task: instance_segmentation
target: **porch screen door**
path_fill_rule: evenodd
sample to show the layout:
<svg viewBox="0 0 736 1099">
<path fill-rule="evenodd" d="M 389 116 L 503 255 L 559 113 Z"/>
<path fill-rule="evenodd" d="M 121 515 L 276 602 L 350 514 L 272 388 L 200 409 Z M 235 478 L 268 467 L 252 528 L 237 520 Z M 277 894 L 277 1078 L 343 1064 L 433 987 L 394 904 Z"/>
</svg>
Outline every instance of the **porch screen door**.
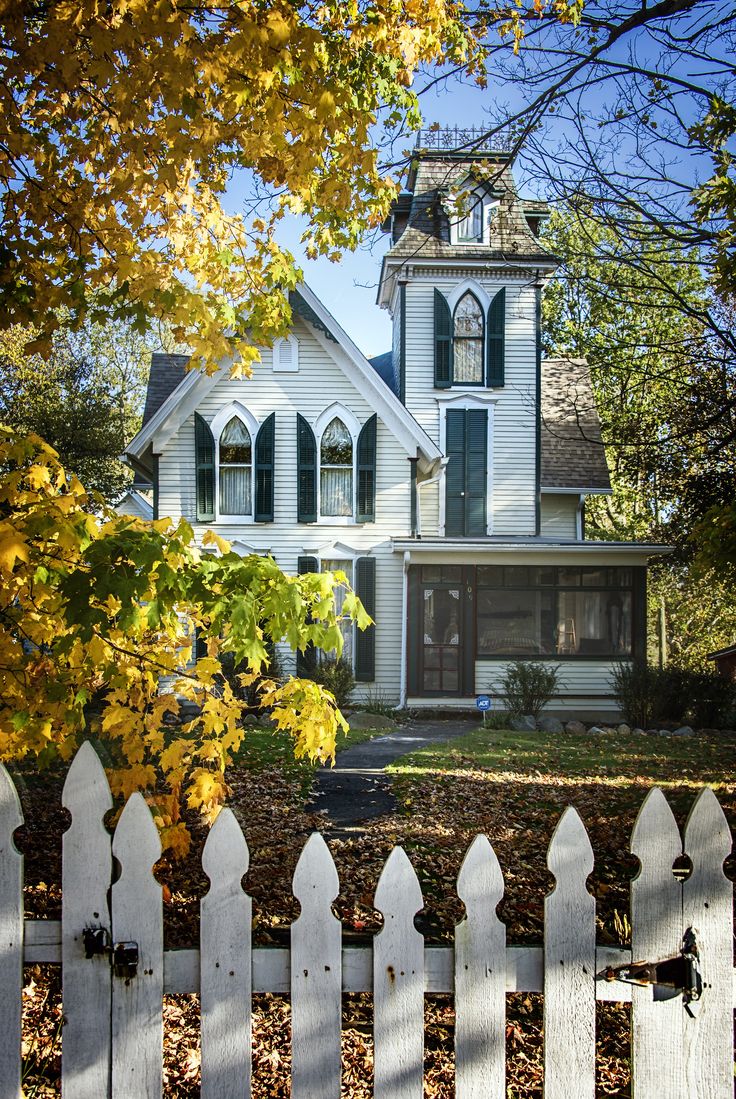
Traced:
<svg viewBox="0 0 736 1099">
<path fill-rule="evenodd" d="M 462 671 L 462 595 L 460 582 L 456 587 L 435 585 L 425 582 L 421 586 L 422 648 L 421 673 L 421 694 L 457 695 L 461 693 Z"/>
</svg>

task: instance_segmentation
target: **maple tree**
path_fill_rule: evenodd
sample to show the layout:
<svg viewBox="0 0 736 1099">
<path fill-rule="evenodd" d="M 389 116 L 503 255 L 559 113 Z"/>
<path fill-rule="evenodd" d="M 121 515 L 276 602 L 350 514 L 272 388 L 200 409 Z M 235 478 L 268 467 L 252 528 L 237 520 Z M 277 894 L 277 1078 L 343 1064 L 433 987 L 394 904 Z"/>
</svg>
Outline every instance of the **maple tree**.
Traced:
<svg viewBox="0 0 736 1099">
<path fill-rule="evenodd" d="M 36 437 L 24 438 L 0 428 L 0 759 L 36 758 L 41 764 L 70 759 L 81 738 L 92 733 L 105 743 L 113 793 L 124 797 L 142 790 L 153 807 L 165 847 L 185 852 L 189 833 L 180 818 L 180 800 L 213 819 L 228 794 L 226 768 L 245 737 L 244 706 L 221 673 L 220 654 L 229 653 L 245 665 L 243 684 L 257 683 L 262 704 L 270 709 L 275 728 L 293 735 L 295 756 L 324 761 L 334 755 L 336 734 L 348 728 L 331 695 L 315 682 L 294 678 L 281 682 L 268 678 L 268 644 L 284 639 L 296 649 L 311 644 L 340 653 L 343 639 L 335 615 L 332 573 L 286 577 L 271 558 L 238 557 L 217 534 L 205 535 L 204 544 L 217 552 L 199 552 L 188 524 L 164 519 L 151 523 L 109 512 L 62 468 L 53 450 Z M 365 627 L 371 620 L 354 594 L 348 589 L 340 611 Z M 197 703 L 198 715 L 185 724 L 167 725 L 167 717 L 179 713 L 179 698 Z M 194 660 L 191 624 L 195 625 L 207 654 Z M 159 690 L 162 676 L 170 690 Z"/>
<path fill-rule="evenodd" d="M 308 251 L 331 256 L 356 245 L 364 229 L 384 219 L 397 186 L 380 172 L 370 130 L 380 111 L 383 122 L 419 124 L 418 108 L 410 85 L 417 66 L 437 60 L 472 66 L 472 39 L 455 4 L 446 0 L 377 0 L 369 4 L 328 0 L 298 5 L 280 0 L 218 0 L 195 6 L 171 0 L 152 5 L 143 0 L 114 0 L 107 5 L 54 2 L 20 6 L 13 0 L 0 0 L 0 130 L 0 181 L 4 239 L 0 253 L 0 324 L 42 322 L 34 347 L 46 353 L 60 306 L 73 317 L 126 317 L 144 328 L 152 317 L 165 317 L 176 339 L 212 368 L 225 356 L 237 357 L 244 372 L 258 356 L 257 348 L 282 332 L 289 321 L 287 290 L 297 282 L 293 259 L 274 239 L 274 227 L 287 211 L 306 215 Z M 234 173 L 246 171 L 254 187 L 247 213 L 228 212 L 226 190 Z"/>
</svg>

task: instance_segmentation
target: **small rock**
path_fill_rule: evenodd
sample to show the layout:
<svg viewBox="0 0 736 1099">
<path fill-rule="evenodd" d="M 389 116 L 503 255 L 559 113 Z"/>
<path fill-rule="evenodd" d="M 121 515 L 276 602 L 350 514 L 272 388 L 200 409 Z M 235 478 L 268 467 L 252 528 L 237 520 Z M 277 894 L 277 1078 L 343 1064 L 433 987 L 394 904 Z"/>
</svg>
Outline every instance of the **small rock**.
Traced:
<svg viewBox="0 0 736 1099">
<path fill-rule="evenodd" d="M 607 731 L 604 728 L 596 725 L 594 725 L 588 729 L 588 733 L 592 735 L 603 734 Z"/>
<path fill-rule="evenodd" d="M 634 727 L 632 730 L 632 735 L 636 736 L 645 735 L 645 730 L 639 727 Z"/>
<path fill-rule="evenodd" d="M 564 732 L 564 727 L 561 721 L 555 717 L 551 716 L 542 716 L 539 721 L 539 729 L 544 732 L 551 734 L 558 734 Z"/>
<path fill-rule="evenodd" d="M 671 735 L 675 736 L 688 737 L 694 736 L 694 730 L 691 726 L 683 725 L 674 730 Z"/>
<path fill-rule="evenodd" d="M 374 714 L 362 711 L 358 711 L 349 715 L 348 722 L 350 729 L 365 730 L 387 730 L 396 728 L 397 723 L 394 719 L 384 715 L 378 714 Z"/>
<path fill-rule="evenodd" d="M 565 731 L 570 734 L 579 735 L 585 735 L 587 731 L 586 727 L 581 721 L 574 720 L 567 723 L 565 727 Z"/>
<path fill-rule="evenodd" d="M 632 731 L 630 726 L 626 723 L 622 723 L 617 726 L 616 732 L 622 736 L 627 736 L 631 735 Z"/>
<path fill-rule="evenodd" d="M 672 735 L 672 731 L 665 728 L 661 728 L 657 731 L 657 735 L 664 737 Z"/>
<path fill-rule="evenodd" d="M 530 715 L 524 715 L 517 717 L 513 717 L 509 723 L 509 726 L 512 731 L 535 731 L 537 727 L 534 717 Z"/>
<path fill-rule="evenodd" d="M 244 717 L 243 722 L 244 725 L 248 726 L 259 725 L 259 719 L 255 714 L 249 713 Z"/>
</svg>

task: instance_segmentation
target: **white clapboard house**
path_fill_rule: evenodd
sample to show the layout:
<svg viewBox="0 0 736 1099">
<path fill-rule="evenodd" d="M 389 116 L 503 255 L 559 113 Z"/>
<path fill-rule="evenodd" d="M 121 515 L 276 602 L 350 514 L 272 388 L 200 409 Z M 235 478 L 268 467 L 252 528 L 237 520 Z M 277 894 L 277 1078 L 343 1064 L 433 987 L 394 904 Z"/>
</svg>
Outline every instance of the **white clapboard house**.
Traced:
<svg viewBox="0 0 736 1099">
<path fill-rule="evenodd" d="M 306 285 L 292 294 L 293 330 L 263 354 L 251 380 L 231 380 L 227 363 L 213 376 L 184 371 L 184 356 L 154 355 L 143 426 L 126 451 L 138 478 L 152 483 L 155 516 L 187 517 L 199 535 L 215 529 L 241 554 L 271 554 L 287 573 L 343 568 L 377 624 L 363 634 L 345 623 L 345 657 L 352 662 L 359 690 L 412 706 L 468 706 L 478 693 L 494 692 L 509 660 L 540 659 L 561 665 L 563 688 L 555 707 L 583 715 L 615 710 L 609 675 L 614 663 L 645 657 L 646 560 L 661 546 L 584 540 L 585 497 L 611 490 L 586 363 L 541 359 L 540 296 L 557 263 L 537 237 L 546 204 L 520 199 L 504 153 L 460 150 L 453 131 L 423 134 L 421 150 L 386 227 L 392 242 L 383 262 L 377 302 L 393 319 L 393 350 L 369 362 Z M 281 653 L 286 671 L 299 667 L 295 653 Z"/>
</svg>

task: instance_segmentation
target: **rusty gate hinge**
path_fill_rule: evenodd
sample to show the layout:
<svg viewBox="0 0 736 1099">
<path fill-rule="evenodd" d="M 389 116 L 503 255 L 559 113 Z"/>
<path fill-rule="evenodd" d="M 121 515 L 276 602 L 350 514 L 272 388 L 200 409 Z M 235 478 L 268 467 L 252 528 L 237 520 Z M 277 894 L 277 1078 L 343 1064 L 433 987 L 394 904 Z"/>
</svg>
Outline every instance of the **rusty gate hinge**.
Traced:
<svg viewBox="0 0 736 1099">
<path fill-rule="evenodd" d="M 638 986 L 652 986 L 656 993 L 657 989 L 672 990 L 672 995 L 682 994 L 685 1009 L 690 1016 L 695 1017 L 690 1005 L 699 1001 L 702 997 L 703 985 L 699 964 L 699 952 L 694 929 L 688 928 L 685 932 L 681 949 L 677 956 L 657 962 L 638 961 L 616 967 L 610 966 L 597 975 L 597 979 L 603 979 L 610 982 L 619 981 Z M 665 995 L 655 996 L 660 999 L 670 998 Z"/>
</svg>

